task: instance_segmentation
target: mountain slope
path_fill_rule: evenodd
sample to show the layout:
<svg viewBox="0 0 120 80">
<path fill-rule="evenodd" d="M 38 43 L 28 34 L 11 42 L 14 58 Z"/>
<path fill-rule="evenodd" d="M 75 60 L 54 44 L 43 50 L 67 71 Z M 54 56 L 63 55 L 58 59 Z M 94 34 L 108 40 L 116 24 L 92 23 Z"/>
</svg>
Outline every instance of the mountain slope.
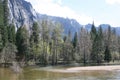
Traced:
<svg viewBox="0 0 120 80">
<path fill-rule="evenodd" d="M 39 20 L 47 19 L 48 20 L 52 21 L 54 23 L 60 23 L 63 27 L 65 35 L 66 33 L 67 35 L 70 30 L 73 36 L 75 32 L 79 32 L 81 27 L 82 27 L 82 25 L 78 23 L 75 19 L 64 18 L 60 17 L 51 16 L 39 14 Z"/>
<path fill-rule="evenodd" d="M 84 25 L 82 25 L 75 20 L 73 19 L 64 18 L 60 17 L 57 17 L 45 15 L 40 14 L 36 12 L 35 11 L 32 6 L 31 3 L 28 2 L 24 0 L 8 0 L 9 15 L 8 20 L 9 18 L 9 23 L 14 23 L 14 24 L 17 28 L 21 26 L 26 25 L 27 29 L 29 30 L 33 23 L 34 22 L 40 20 L 44 20 L 42 19 L 46 18 L 54 23 L 58 23 L 57 22 L 61 24 L 63 27 L 65 35 L 66 33 L 67 35 L 70 30 L 73 36 L 75 32 L 79 32 L 81 27 Z M 89 31 L 91 30 L 91 24 L 87 24 L 86 26 L 85 24 L 85 28 Z M 103 29 L 103 30 L 108 29 L 106 28 L 110 25 L 106 24 L 101 24 L 101 25 Z M 118 27 L 114 27 L 116 30 L 117 34 L 120 34 L 120 28 Z M 2 8 L 1 4 L 2 5 L 0 2 L 0 12 L 2 15 L 3 11 L 2 13 L 3 9 L 2 11 L 3 6 Z M 0 16 L 1 25 L 3 23 L 2 18 L 4 17 Z"/>
<path fill-rule="evenodd" d="M 31 4 L 31 3 L 28 2 L 24 0 L 8 0 L 9 16 L 9 23 L 14 23 L 14 24 L 17 28 L 21 26 L 26 25 L 28 30 L 29 30 L 34 21 L 42 20 L 43 19 L 47 17 L 47 19 L 52 21 L 53 22 L 57 23 L 57 22 L 61 24 L 62 25 L 64 29 L 64 33 L 67 34 L 69 30 L 73 33 L 71 34 L 73 34 L 79 30 L 81 26 L 76 20 L 72 19 L 64 18 L 60 17 L 56 17 L 52 16 L 44 15 L 37 13 L 36 13 Z"/>
</svg>

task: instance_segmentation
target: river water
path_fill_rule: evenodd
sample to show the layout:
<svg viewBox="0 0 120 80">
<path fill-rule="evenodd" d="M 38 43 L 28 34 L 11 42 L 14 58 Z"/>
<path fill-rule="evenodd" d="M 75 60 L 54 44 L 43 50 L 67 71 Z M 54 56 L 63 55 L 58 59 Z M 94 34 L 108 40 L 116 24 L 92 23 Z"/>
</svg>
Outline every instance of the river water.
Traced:
<svg viewBox="0 0 120 80">
<path fill-rule="evenodd" d="M 23 72 L 19 73 L 14 73 L 11 69 L 5 68 L 0 68 L 0 80 L 120 80 L 120 73 L 119 69 L 118 71 L 87 71 L 73 72 L 69 72 L 63 73 L 65 72 L 53 71 L 55 70 L 64 69 L 67 67 L 42 67 L 44 68 L 39 67 L 35 68 L 37 67 L 26 67 L 28 68 L 24 68 Z"/>
</svg>

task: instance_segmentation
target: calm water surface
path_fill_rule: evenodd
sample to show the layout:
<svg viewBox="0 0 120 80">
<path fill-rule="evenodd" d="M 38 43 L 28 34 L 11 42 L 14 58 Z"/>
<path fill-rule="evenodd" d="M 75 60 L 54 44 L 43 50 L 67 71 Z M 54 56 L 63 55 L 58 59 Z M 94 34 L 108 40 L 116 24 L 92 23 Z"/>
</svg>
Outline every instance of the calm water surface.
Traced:
<svg viewBox="0 0 120 80">
<path fill-rule="evenodd" d="M 13 73 L 10 69 L 6 68 L 0 68 L 0 80 L 120 80 L 120 71 L 85 71 L 70 73 L 54 72 L 54 70 L 59 69 L 64 69 L 67 67 L 50 67 L 40 68 L 30 67 L 28 68 L 24 68 L 23 72 L 18 74 L 19 73 Z M 52 71 L 53 69 L 53 73 Z"/>
</svg>

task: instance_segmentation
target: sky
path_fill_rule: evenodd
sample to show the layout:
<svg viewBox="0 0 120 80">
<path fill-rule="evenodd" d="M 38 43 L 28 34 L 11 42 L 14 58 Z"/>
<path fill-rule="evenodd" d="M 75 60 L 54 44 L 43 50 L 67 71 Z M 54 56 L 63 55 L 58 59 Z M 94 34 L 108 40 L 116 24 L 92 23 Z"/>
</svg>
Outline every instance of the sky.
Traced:
<svg viewBox="0 0 120 80">
<path fill-rule="evenodd" d="M 31 2 L 32 5 L 34 9 L 38 12 L 42 14 L 45 14 L 53 16 L 57 16 L 66 18 L 75 19 L 81 24 L 84 25 L 89 23 L 93 23 L 94 20 L 94 23 L 97 27 L 100 24 L 110 24 L 111 26 L 116 27 L 120 26 L 120 0 L 27 0 L 25 1 Z"/>
</svg>

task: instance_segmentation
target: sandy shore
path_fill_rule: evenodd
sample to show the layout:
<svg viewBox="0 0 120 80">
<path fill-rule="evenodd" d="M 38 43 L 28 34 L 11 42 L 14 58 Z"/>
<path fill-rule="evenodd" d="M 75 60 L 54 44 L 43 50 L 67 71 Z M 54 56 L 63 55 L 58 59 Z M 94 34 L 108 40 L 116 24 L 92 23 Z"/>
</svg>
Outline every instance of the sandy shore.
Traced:
<svg viewBox="0 0 120 80">
<path fill-rule="evenodd" d="M 74 71 L 78 70 L 82 71 L 80 70 L 120 70 L 120 65 L 117 65 L 113 66 L 94 66 L 82 67 L 77 67 L 65 69 L 69 71 L 70 70 L 74 70 Z"/>
<path fill-rule="evenodd" d="M 114 65 L 112 66 L 95 66 L 81 67 L 75 67 L 64 69 L 57 69 L 52 71 L 55 72 L 74 72 L 87 71 L 97 71 L 95 70 L 101 71 L 99 70 L 104 71 L 106 70 L 107 71 L 120 70 L 120 65 Z"/>
</svg>

